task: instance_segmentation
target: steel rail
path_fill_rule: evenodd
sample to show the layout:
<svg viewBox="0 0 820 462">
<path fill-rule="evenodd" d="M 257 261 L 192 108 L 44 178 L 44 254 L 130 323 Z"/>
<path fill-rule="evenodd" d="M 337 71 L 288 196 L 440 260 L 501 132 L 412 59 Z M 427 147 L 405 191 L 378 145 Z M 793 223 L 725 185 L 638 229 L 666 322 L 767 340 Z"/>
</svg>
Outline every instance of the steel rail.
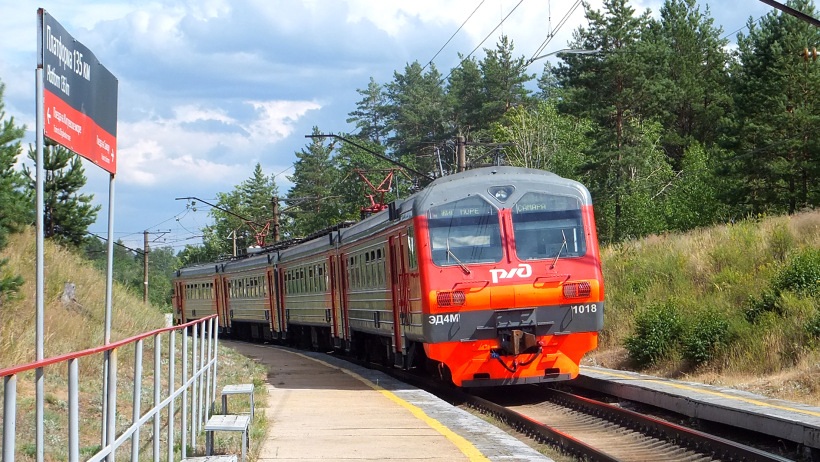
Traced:
<svg viewBox="0 0 820 462">
<path fill-rule="evenodd" d="M 679 445 L 701 452 L 706 448 L 711 449 L 717 459 L 740 460 L 750 462 L 789 462 L 787 459 L 738 443 L 658 419 L 619 407 L 576 395 L 552 389 L 543 389 L 544 393 L 557 403 L 600 417 L 644 434 L 661 435 L 661 438 L 674 442 Z"/>
</svg>

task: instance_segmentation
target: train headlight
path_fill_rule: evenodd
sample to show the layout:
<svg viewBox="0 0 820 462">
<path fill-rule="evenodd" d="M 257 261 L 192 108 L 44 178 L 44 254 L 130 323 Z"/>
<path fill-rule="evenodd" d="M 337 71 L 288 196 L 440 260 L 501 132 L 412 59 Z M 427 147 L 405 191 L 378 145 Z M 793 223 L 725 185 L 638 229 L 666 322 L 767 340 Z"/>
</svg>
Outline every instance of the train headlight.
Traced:
<svg viewBox="0 0 820 462">
<path fill-rule="evenodd" d="M 580 282 L 568 283 L 563 285 L 563 294 L 565 298 L 585 298 L 590 296 L 591 290 L 590 282 L 584 281 Z"/>
<path fill-rule="evenodd" d="M 513 186 L 494 186 L 496 187 L 491 187 L 488 191 L 495 199 L 502 203 L 506 202 L 509 197 L 510 197 L 516 188 Z"/>
<path fill-rule="evenodd" d="M 466 301 L 466 297 L 464 292 L 460 290 L 454 291 L 443 291 L 437 292 L 437 303 L 439 307 L 463 306 Z"/>
</svg>

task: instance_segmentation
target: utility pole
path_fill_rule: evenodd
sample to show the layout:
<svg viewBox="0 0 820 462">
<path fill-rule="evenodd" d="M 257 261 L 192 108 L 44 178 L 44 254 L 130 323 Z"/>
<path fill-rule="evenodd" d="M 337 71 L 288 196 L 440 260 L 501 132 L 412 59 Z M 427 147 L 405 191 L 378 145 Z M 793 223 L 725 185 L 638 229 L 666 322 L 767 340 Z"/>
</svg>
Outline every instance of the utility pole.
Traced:
<svg viewBox="0 0 820 462">
<path fill-rule="evenodd" d="M 457 144 L 458 166 L 458 171 L 463 173 L 466 169 L 466 145 L 464 136 L 458 136 Z"/>
<path fill-rule="evenodd" d="M 144 303 L 147 307 L 148 303 L 148 260 L 149 248 L 148 239 L 149 233 L 146 229 L 144 232 L 144 246 L 143 250 L 144 270 Z"/>
<path fill-rule="evenodd" d="M 230 235 L 229 233 L 228 239 L 232 237 L 233 241 L 233 257 L 235 257 L 237 256 L 236 237 L 236 230 L 233 230 Z"/>
<path fill-rule="evenodd" d="M 279 217 L 280 213 L 279 208 L 279 196 L 273 196 L 271 200 L 272 202 L 272 211 L 273 215 L 272 219 L 273 229 L 273 234 L 274 242 L 279 242 L 280 238 L 280 230 Z"/>
</svg>

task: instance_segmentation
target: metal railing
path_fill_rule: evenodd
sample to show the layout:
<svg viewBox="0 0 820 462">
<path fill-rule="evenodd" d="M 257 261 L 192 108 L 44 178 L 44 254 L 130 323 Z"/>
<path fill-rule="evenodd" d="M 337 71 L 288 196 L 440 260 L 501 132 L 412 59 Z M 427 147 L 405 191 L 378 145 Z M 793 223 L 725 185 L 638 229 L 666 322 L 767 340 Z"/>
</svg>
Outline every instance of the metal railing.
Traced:
<svg viewBox="0 0 820 462">
<path fill-rule="evenodd" d="M 187 457 L 188 443 L 195 450 L 197 436 L 213 409 L 216 393 L 218 327 L 217 314 L 184 324 L 156 330 L 106 345 L 0 370 L 3 383 L 2 462 L 14 462 L 16 453 L 15 442 L 17 438 L 18 376 L 33 370 L 36 377 L 43 377 L 47 366 L 63 363 L 67 369 L 67 435 L 67 458 L 69 462 L 80 462 L 79 358 L 102 353 L 104 368 L 102 393 L 100 448 L 86 461 L 95 462 L 103 460 L 114 462 L 116 450 L 130 440 L 131 444 L 130 453 L 132 462 L 140 461 L 140 429 L 150 421 L 153 427 L 149 439 L 152 445 L 152 461 L 161 461 L 161 422 L 164 409 L 167 434 L 165 440 L 167 461 L 175 460 L 175 443 L 179 442 L 179 454 L 182 460 Z M 134 362 L 131 424 L 117 434 L 118 351 L 123 351 L 126 346 L 134 348 Z M 143 359 L 143 342 L 153 340 L 153 407 L 142 413 Z M 181 361 L 181 384 L 175 388 L 177 361 Z M 178 333 L 182 338 L 181 358 L 177 358 L 176 340 Z M 38 438 L 36 445 L 36 454 L 43 454 L 42 441 Z M 182 418 L 177 433 L 174 418 L 177 411 Z M 163 398 L 163 377 L 168 391 Z M 162 355 L 163 339 L 166 346 L 167 355 Z M 192 348 L 189 368 L 189 342 Z M 190 340 L 185 337 L 187 331 L 191 333 Z M 181 394 L 181 407 L 176 407 Z M 167 368 L 161 367 L 167 359 Z"/>
</svg>

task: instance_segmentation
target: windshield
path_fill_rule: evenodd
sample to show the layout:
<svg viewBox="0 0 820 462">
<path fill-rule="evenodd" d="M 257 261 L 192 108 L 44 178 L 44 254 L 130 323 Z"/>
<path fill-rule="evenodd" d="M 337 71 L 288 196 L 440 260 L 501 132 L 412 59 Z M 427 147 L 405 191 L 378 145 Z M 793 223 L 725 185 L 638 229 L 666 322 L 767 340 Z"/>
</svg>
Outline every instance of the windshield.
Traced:
<svg viewBox="0 0 820 462">
<path fill-rule="evenodd" d="M 498 213 L 496 209 L 478 196 L 431 208 L 428 213 L 428 223 L 433 261 L 437 266 L 447 266 L 480 263 L 493 263 L 501 261 L 503 254 Z"/>
<path fill-rule="evenodd" d="M 519 259 L 524 260 L 547 259 L 556 258 L 560 250 L 560 257 L 582 257 L 586 252 L 583 224 L 581 213 L 581 202 L 579 198 L 530 192 L 524 195 L 513 208 L 512 217 L 516 251 Z"/>
</svg>

